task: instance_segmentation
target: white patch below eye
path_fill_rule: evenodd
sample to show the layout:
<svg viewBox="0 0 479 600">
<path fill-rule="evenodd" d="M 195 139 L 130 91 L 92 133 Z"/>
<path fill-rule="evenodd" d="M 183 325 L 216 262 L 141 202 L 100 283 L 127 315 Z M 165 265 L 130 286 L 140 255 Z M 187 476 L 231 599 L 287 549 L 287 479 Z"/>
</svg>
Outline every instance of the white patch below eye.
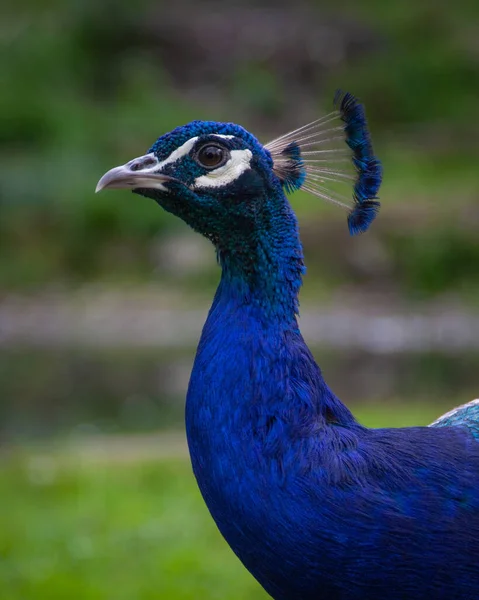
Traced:
<svg viewBox="0 0 479 600">
<path fill-rule="evenodd" d="M 222 166 L 204 175 L 197 177 L 194 181 L 191 187 L 195 189 L 200 188 L 217 188 L 225 186 L 236 180 L 239 176 L 250 168 L 252 153 L 248 148 L 241 150 L 232 150 L 230 159 Z"/>
</svg>

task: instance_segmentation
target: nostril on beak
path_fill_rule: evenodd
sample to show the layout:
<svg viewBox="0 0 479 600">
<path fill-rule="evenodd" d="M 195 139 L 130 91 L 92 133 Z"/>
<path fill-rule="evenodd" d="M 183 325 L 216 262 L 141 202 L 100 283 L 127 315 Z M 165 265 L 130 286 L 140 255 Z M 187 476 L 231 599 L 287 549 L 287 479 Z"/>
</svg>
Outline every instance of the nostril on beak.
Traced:
<svg viewBox="0 0 479 600">
<path fill-rule="evenodd" d="M 159 161 L 154 156 L 147 155 L 133 161 L 130 165 L 130 171 L 139 171 L 147 169 L 157 165 Z"/>
<path fill-rule="evenodd" d="M 100 191 L 105 188 L 128 188 L 132 189 L 142 187 L 148 188 L 167 189 L 162 185 L 166 181 L 171 181 L 172 178 L 159 172 L 161 166 L 160 162 L 153 152 L 136 158 L 121 166 L 109 170 L 100 180 L 97 185 L 96 192 Z"/>
</svg>

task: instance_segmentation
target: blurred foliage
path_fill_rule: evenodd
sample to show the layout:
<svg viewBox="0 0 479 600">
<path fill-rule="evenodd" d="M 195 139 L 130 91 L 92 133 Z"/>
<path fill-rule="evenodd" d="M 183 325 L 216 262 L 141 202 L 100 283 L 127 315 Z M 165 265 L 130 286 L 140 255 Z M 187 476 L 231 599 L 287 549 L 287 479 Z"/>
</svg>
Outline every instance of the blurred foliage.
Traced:
<svg viewBox="0 0 479 600">
<path fill-rule="evenodd" d="M 392 266 L 382 276 L 408 291 L 428 296 L 465 283 L 471 289 L 479 289 L 477 234 L 459 228 L 456 216 L 460 204 L 477 223 L 477 125 L 473 118 L 479 95 L 479 50 L 477 30 L 479 6 L 476 2 L 420 4 L 411 0 L 391 5 L 376 0 L 331 2 L 278 3 L 273 10 L 266 5 L 183 1 L 174 7 L 147 0 L 139 6 L 126 2 L 28 2 L 18 5 L 5 6 L 1 33 L 6 51 L 2 53 L 3 84 L 0 99 L 1 162 L 0 207 L 0 287 L 38 287 L 53 282 L 73 283 L 96 279 L 140 281 L 149 277 L 156 265 L 153 247 L 164 230 L 181 226 L 152 203 L 127 193 L 93 195 L 96 181 L 105 170 L 145 151 L 159 134 L 194 117 L 237 120 L 261 133 L 278 133 L 308 116 L 328 110 L 335 87 L 349 88 L 366 103 L 378 151 L 386 166 L 382 216 L 375 228 L 391 253 Z M 316 256 L 326 263 L 323 270 L 333 272 L 332 286 L 356 276 L 333 262 L 319 235 L 306 248 L 314 273 Z M 300 195 L 292 201 L 301 213 L 308 212 L 311 219 L 343 225 L 343 215 Z M 434 230 L 434 218 L 423 217 L 420 241 L 407 232 L 409 223 L 424 206 L 433 217 L 438 196 L 445 220 L 452 226 Z M 186 21 L 182 16 L 186 10 L 192 17 Z M 255 32 L 265 30 L 264 40 Z"/>
<path fill-rule="evenodd" d="M 159 461 L 143 457 L 135 459 L 135 446 L 125 440 L 122 453 L 101 453 L 93 460 L 73 451 L 65 444 L 55 449 L 38 447 L 1 457 L 0 492 L 4 509 L 0 514 L 0 597 L 6 600 L 42 599 L 57 600 L 161 600 L 219 599 L 240 600 L 266 599 L 266 595 L 233 554 L 216 528 L 201 498 L 189 465 L 180 458 Z M 359 416 L 371 426 L 426 424 L 438 415 L 430 406 L 405 406 L 387 408 L 375 406 L 366 407 Z M 153 454 L 161 450 L 162 440 L 158 438 Z"/>
<path fill-rule="evenodd" d="M 449 289 L 461 294 L 465 298 L 470 296 L 471 291 L 477 292 L 477 283 L 479 259 L 479 245 L 477 241 L 477 232 L 472 232 L 467 236 L 463 230 L 452 227 L 426 230 L 421 236 L 409 236 L 398 233 L 390 237 L 390 246 L 395 255 L 398 269 L 398 277 L 406 284 L 408 291 L 416 297 L 425 297 Z"/>
<path fill-rule="evenodd" d="M 463 134 L 467 145 L 473 144 L 470 134 L 471 120 L 479 95 L 479 81 L 477 77 L 479 58 L 478 31 L 479 5 L 472 0 L 466 0 L 453 5 L 445 0 L 439 0 L 433 3 L 424 3 L 411 1 L 389 4 L 374 0 L 358 3 L 341 3 L 342 11 L 346 7 L 371 24 L 384 42 L 383 51 L 355 65 L 347 75 L 348 85 L 355 87 L 354 82 L 360 87 L 362 96 L 370 110 L 370 118 L 373 123 L 383 123 L 385 127 L 394 128 L 401 124 L 409 128 L 420 125 L 428 130 L 432 124 L 450 132 L 456 131 L 456 135 Z M 462 149 L 446 148 L 453 155 Z"/>
</svg>

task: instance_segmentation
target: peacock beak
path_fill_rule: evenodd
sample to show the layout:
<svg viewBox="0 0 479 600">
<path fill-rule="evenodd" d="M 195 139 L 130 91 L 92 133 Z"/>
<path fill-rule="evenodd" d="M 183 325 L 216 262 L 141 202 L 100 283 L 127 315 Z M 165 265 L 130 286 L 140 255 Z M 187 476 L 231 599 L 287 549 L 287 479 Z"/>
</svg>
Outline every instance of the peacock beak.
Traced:
<svg viewBox="0 0 479 600">
<path fill-rule="evenodd" d="M 154 188 L 167 192 L 167 188 L 163 185 L 165 182 L 174 180 L 173 178 L 158 172 L 159 165 L 159 161 L 154 153 L 150 153 L 134 159 L 124 165 L 113 168 L 104 174 L 98 182 L 95 192 L 98 192 L 106 188 L 117 189 Z"/>
</svg>

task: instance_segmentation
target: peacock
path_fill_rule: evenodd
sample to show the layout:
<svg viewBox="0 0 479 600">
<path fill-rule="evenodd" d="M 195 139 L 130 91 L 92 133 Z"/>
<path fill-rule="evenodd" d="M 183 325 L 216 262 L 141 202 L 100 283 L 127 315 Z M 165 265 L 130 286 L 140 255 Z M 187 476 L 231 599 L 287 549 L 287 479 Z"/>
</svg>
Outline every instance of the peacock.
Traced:
<svg viewBox="0 0 479 600">
<path fill-rule="evenodd" d="M 477 600 L 479 596 L 479 399 L 455 409 L 428 427 L 370 429 L 359 423 L 326 383 L 301 334 L 298 323 L 298 296 L 305 268 L 297 221 L 286 194 L 301 189 L 345 208 L 349 230 L 353 235 L 365 232 L 378 214 L 382 166 L 374 154 L 363 105 L 351 93 L 338 93 L 332 113 L 264 145 L 238 124 L 196 120 L 158 138 L 147 154 L 105 173 L 96 188 L 128 188 L 155 201 L 165 210 L 177 216 L 213 243 L 221 270 L 221 278 L 200 339 L 187 394 L 185 416 L 188 445 L 194 474 L 205 502 L 219 530 L 243 564 L 275 600 Z"/>
</svg>

